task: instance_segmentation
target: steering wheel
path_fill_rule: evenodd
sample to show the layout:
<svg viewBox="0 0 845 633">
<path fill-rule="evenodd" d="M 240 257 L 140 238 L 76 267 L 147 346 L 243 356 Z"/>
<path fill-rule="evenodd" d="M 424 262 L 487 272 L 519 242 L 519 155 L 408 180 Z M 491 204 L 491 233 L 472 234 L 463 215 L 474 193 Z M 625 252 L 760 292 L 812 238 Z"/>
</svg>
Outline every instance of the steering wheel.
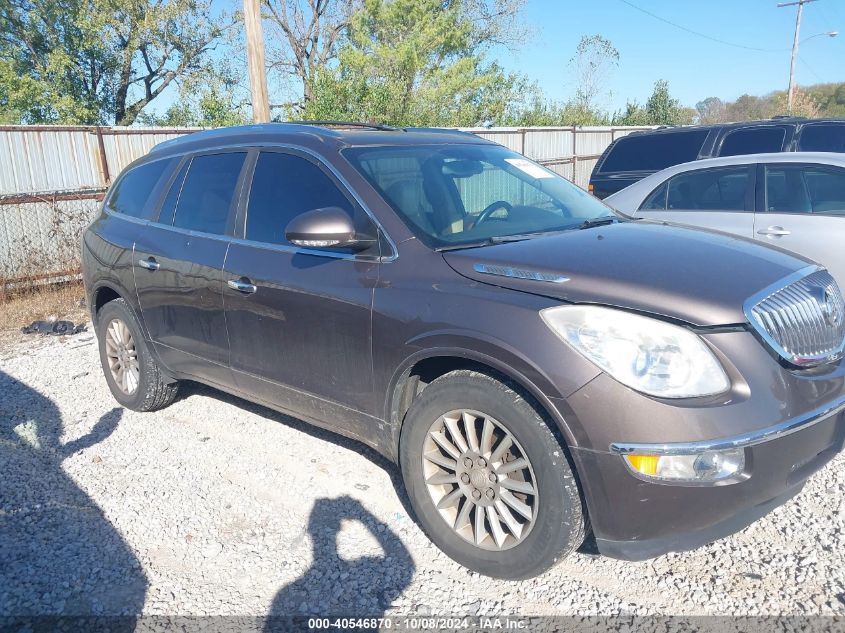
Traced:
<svg viewBox="0 0 845 633">
<path fill-rule="evenodd" d="M 508 202 L 503 200 L 498 200 L 490 204 L 481 211 L 473 226 L 477 226 L 489 219 L 495 211 L 502 209 L 506 210 L 509 214 L 513 209 L 512 205 Z"/>
</svg>

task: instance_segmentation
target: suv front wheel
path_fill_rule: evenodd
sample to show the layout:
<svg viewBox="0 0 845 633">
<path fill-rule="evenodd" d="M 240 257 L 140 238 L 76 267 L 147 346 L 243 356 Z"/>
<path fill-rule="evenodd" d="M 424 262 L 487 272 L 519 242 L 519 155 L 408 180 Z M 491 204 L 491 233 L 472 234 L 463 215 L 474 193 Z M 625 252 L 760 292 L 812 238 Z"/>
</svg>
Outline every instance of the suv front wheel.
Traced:
<svg viewBox="0 0 845 633">
<path fill-rule="evenodd" d="M 400 442 L 400 461 L 404 482 L 418 519 L 431 540 L 455 561 L 484 575 L 519 580 L 542 573 L 580 546 L 585 535 L 585 517 L 577 484 L 567 453 L 537 409 L 505 383 L 480 372 L 461 370 L 444 375 L 429 384 L 411 406 L 404 421 Z"/>
</svg>

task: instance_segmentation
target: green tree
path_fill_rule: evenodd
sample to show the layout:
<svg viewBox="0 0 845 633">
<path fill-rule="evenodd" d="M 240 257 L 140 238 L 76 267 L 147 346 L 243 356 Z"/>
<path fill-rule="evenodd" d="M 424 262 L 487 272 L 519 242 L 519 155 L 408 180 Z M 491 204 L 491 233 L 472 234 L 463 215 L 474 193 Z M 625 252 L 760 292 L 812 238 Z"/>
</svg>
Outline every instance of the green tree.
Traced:
<svg viewBox="0 0 845 633">
<path fill-rule="evenodd" d="M 190 76 L 180 83 L 178 98 L 162 115 L 142 113 L 137 120 L 143 125 L 177 127 L 199 127 L 212 128 L 245 124 L 250 121 L 249 96 L 229 64 L 223 63 L 220 68 L 208 69 Z"/>
<path fill-rule="evenodd" d="M 35 123 L 113 123 L 127 125 L 133 123 L 141 111 L 178 78 L 190 76 L 211 64 L 210 53 L 232 20 L 226 16 L 209 17 L 210 0 L 0 0 L 0 60 L 0 118 L 8 122 Z"/>
<path fill-rule="evenodd" d="M 476 21 L 469 9 L 477 6 L 462 0 L 365 0 L 362 10 L 352 16 L 344 46 L 339 50 L 337 68 L 325 68 L 316 75 L 312 99 L 305 103 L 303 114 L 306 118 L 373 120 L 401 126 L 464 126 L 502 120 L 518 88 L 523 85 L 519 77 L 507 74 L 502 68 L 486 59 L 485 53 L 494 42 L 494 31 L 485 23 Z"/>
<path fill-rule="evenodd" d="M 648 114 L 645 109 L 640 104 L 635 101 L 627 101 L 624 111 L 615 113 L 612 120 L 613 125 L 632 126 L 641 126 L 650 125 Z"/>
<path fill-rule="evenodd" d="M 646 103 L 645 108 L 649 123 L 655 125 L 673 125 L 688 124 L 692 122 L 692 117 L 688 109 L 682 107 L 679 101 L 670 95 L 667 81 L 663 80 L 658 80 L 655 84 L 654 89 L 652 94 Z"/>
</svg>

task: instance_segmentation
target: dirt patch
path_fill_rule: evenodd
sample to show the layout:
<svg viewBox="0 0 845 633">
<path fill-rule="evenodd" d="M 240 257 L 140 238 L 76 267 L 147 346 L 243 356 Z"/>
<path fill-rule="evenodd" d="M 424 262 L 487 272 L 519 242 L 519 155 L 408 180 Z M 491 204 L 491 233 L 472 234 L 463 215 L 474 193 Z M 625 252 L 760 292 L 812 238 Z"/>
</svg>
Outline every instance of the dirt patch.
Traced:
<svg viewBox="0 0 845 633">
<path fill-rule="evenodd" d="M 21 328 L 37 320 L 62 319 L 72 321 L 76 323 L 88 321 L 89 315 L 84 303 L 84 289 L 79 281 L 61 284 L 53 284 L 35 288 L 31 288 L 16 294 L 6 294 L 4 299 L 0 300 L 0 345 L 9 338 L 9 334 L 19 333 Z"/>
</svg>

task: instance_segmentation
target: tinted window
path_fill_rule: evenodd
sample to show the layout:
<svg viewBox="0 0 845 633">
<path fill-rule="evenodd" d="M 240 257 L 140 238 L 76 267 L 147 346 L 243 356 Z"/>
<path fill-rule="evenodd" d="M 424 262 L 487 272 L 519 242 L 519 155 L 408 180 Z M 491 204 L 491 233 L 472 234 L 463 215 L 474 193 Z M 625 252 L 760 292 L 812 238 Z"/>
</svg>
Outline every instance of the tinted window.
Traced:
<svg viewBox="0 0 845 633">
<path fill-rule="evenodd" d="M 149 209 L 146 209 L 148 200 L 170 164 L 172 160 L 157 160 L 134 168 L 122 177 L 115 186 L 110 196 L 108 206 L 111 210 L 135 217 L 148 217 Z"/>
<path fill-rule="evenodd" d="M 640 210 L 666 210 L 666 202 L 668 183 L 666 182 L 659 186 L 656 190 L 649 195 L 640 207 Z"/>
<path fill-rule="evenodd" d="M 158 219 L 159 222 L 165 224 L 172 224 L 173 220 L 173 215 L 177 205 L 187 171 L 191 161 L 187 159 L 181 168 L 170 186 L 170 188 L 162 204 Z"/>
<path fill-rule="evenodd" d="M 277 244 L 286 244 L 285 230 L 289 222 L 298 215 L 311 210 L 333 206 L 340 207 L 354 217 L 354 208 L 347 198 L 321 168 L 304 158 L 283 153 L 265 152 L 258 157 L 249 197 L 246 226 L 246 239 Z"/>
<path fill-rule="evenodd" d="M 799 151 L 806 151 L 845 152 L 845 124 L 815 124 L 806 126 L 802 130 L 799 143 Z"/>
<path fill-rule="evenodd" d="M 810 166 L 768 166 L 766 170 L 766 209 L 771 212 L 798 213 L 820 213 L 832 215 L 845 215 L 845 170 Z"/>
<path fill-rule="evenodd" d="M 695 171 L 673 177 L 669 182 L 667 198 L 668 209 L 691 210 L 718 210 L 741 211 L 745 210 L 746 195 L 751 167 Z"/>
<path fill-rule="evenodd" d="M 708 130 L 688 130 L 690 131 L 664 132 L 654 134 L 632 135 L 619 140 L 612 148 L 600 168 L 600 173 L 648 170 L 654 171 L 696 159 L 708 134 Z"/>
<path fill-rule="evenodd" d="M 778 152 L 782 151 L 786 130 L 782 127 L 761 127 L 731 132 L 724 137 L 720 152 L 721 156 L 744 155 L 757 153 Z"/>
<path fill-rule="evenodd" d="M 225 234 L 226 227 L 239 176 L 246 153 L 224 153 L 214 155 L 198 156 L 193 158 L 179 196 L 173 226 L 214 234 Z"/>
</svg>

